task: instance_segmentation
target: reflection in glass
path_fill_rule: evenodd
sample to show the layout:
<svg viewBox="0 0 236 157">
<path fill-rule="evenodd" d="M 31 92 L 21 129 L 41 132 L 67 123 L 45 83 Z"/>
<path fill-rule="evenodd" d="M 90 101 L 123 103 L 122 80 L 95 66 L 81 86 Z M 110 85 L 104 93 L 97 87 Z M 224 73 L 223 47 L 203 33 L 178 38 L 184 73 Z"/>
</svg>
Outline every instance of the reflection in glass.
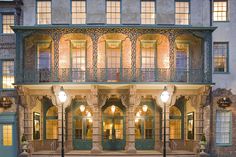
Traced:
<svg viewBox="0 0 236 157">
<path fill-rule="evenodd" d="M 135 138 L 137 139 L 141 139 L 142 138 L 142 134 L 141 127 L 142 123 L 141 119 L 136 118 L 135 121 Z"/>
<path fill-rule="evenodd" d="M 3 136 L 2 134 L 3 140 L 3 146 L 12 146 L 13 141 L 12 140 L 12 132 L 13 134 L 12 129 L 12 125 L 3 125 Z"/>
<path fill-rule="evenodd" d="M 170 123 L 169 121 L 170 125 L 170 139 L 181 139 L 181 113 L 179 109 L 175 106 L 172 106 L 170 109 Z"/>
<path fill-rule="evenodd" d="M 58 132 L 58 110 L 56 106 L 53 106 L 49 108 L 46 115 L 46 139 L 57 139 L 58 137 L 57 138 Z"/>
<path fill-rule="evenodd" d="M 103 123 L 104 135 L 104 139 L 112 139 L 112 130 L 113 126 L 112 119 L 106 119 L 106 121 L 105 119 Z"/>
<path fill-rule="evenodd" d="M 115 135 L 115 139 L 123 139 L 123 120 L 121 119 L 114 119 L 114 122 L 115 126 L 114 124 Z"/>
</svg>

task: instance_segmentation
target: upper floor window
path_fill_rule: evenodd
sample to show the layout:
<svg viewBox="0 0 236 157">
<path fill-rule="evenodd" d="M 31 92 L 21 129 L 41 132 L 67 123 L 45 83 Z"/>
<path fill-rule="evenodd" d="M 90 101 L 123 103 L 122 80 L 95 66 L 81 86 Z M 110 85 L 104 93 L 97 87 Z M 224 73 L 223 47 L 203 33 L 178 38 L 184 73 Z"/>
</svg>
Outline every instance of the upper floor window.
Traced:
<svg viewBox="0 0 236 157">
<path fill-rule="evenodd" d="M 72 3 L 72 24 L 86 24 L 86 0 L 73 0 Z"/>
<path fill-rule="evenodd" d="M 5 33 L 9 33 L 7 34 L 14 33 L 14 31 L 12 30 L 10 26 L 13 26 L 14 24 L 14 15 L 6 14 L 7 15 L 2 15 L 2 30 L 3 28 L 2 32 Z"/>
<path fill-rule="evenodd" d="M 12 89 L 15 87 L 13 86 L 14 80 L 14 61 L 3 61 L 2 64 L 2 88 L 5 89 Z"/>
<path fill-rule="evenodd" d="M 120 24 L 120 15 L 121 17 L 120 13 L 121 15 L 120 10 L 121 10 L 120 7 L 120 1 L 118 0 L 107 0 L 106 3 L 106 14 L 107 24 Z"/>
<path fill-rule="evenodd" d="M 229 111 L 222 110 L 218 110 L 216 113 L 216 144 L 223 145 L 227 145 L 231 144 L 231 140 L 229 139 L 233 138 L 231 136 L 232 133 L 231 132 L 231 112 Z"/>
<path fill-rule="evenodd" d="M 38 0 L 37 3 L 37 24 L 51 24 L 51 1 L 49 0 Z"/>
<path fill-rule="evenodd" d="M 190 19 L 190 2 L 187 0 L 176 0 L 175 3 L 175 24 L 180 25 L 189 25 Z"/>
<path fill-rule="evenodd" d="M 214 0 L 213 7 L 213 21 L 227 21 L 228 19 L 228 0 Z"/>
<path fill-rule="evenodd" d="M 155 1 L 153 0 L 142 0 L 141 3 L 141 24 L 155 24 Z"/>
<path fill-rule="evenodd" d="M 214 60 L 213 58 L 214 62 L 214 72 L 228 72 L 228 44 L 227 42 L 223 43 L 217 43 L 217 42 L 213 44 L 213 50 L 214 55 L 213 53 Z"/>
</svg>

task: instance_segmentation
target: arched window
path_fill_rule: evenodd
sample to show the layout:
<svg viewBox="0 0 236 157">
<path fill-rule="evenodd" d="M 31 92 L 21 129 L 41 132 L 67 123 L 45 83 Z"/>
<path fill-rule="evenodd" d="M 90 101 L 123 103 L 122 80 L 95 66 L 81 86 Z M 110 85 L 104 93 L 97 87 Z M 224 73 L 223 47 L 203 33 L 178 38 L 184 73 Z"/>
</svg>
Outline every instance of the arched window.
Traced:
<svg viewBox="0 0 236 157">
<path fill-rule="evenodd" d="M 49 108 L 46 113 L 46 139 L 58 139 L 58 110 L 56 106 L 53 106 Z"/>
<path fill-rule="evenodd" d="M 170 119 L 170 139 L 181 139 L 181 130 L 182 126 L 181 128 L 182 115 L 180 111 L 176 106 L 171 106 L 173 107 L 170 107 L 169 115 Z"/>
</svg>

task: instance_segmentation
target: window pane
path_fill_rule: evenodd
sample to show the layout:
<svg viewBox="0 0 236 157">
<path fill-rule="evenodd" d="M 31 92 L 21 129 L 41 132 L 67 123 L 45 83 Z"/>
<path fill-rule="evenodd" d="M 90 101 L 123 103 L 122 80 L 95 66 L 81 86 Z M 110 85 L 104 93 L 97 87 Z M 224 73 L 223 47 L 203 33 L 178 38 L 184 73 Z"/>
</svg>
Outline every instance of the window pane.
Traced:
<svg viewBox="0 0 236 157">
<path fill-rule="evenodd" d="M 220 0 L 222 1 L 216 0 L 218 1 L 214 1 L 213 6 L 214 7 L 213 10 L 213 20 L 216 21 L 227 21 L 228 19 L 227 20 L 228 16 L 227 18 L 228 14 L 228 1 L 226 0 Z"/>
<path fill-rule="evenodd" d="M 10 89 L 15 87 L 13 86 L 14 80 L 14 61 L 3 61 L 2 64 L 2 85 L 3 83 L 2 87 L 3 86 L 2 88 L 6 89 Z"/>
<path fill-rule="evenodd" d="M 214 56 L 214 72 L 228 72 L 228 66 L 227 68 L 228 64 L 228 43 L 215 43 L 213 44 Z"/>
<path fill-rule="evenodd" d="M 86 22 L 86 0 L 73 0 L 72 3 L 72 24 L 85 24 Z"/>
<path fill-rule="evenodd" d="M 147 1 L 143 0 L 141 3 L 141 24 L 155 24 L 155 1 L 149 0 L 151 1 Z"/>
<path fill-rule="evenodd" d="M 3 125 L 3 136 L 2 134 L 3 140 L 3 146 L 12 146 L 13 144 L 12 138 L 13 130 L 12 125 Z"/>
<path fill-rule="evenodd" d="M 188 25 L 189 23 L 189 21 L 190 17 L 189 19 L 190 13 L 189 6 L 189 2 L 183 1 L 184 2 L 179 1 L 176 1 L 175 4 L 176 8 L 175 6 L 175 23 L 177 24 L 184 25 Z"/>
<path fill-rule="evenodd" d="M 51 1 L 40 1 L 38 0 L 37 3 L 37 23 L 40 24 L 51 24 Z"/>
<path fill-rule="evenodd" d="M 58 131 L 58 123 L 57 119 L 53 119 L 51 120 L 46 120 L 46 139 L 57 139 Z"/>
<path fill-rule="evenodd" d="M 230 126 L 231 128 L 231 112 L 227 111 L 217 111 L 216 114 L 216 143 L 219 144 L 230 144 L 231 131 Z"/>
<path fill-rule="evenodd" d="M 106 4 L 107 4 L 106 10 L 107 24 L 120 24 L 120 1 L 116 0 L 107 0 Z"/>
<path fill-rule="evenodd" d="M 2 15 L 2 23 L 3 33 L 14 33 L 14 31 L 9 27 L 12 26 L 14 25 L 14 15 Z"/>
</svg>

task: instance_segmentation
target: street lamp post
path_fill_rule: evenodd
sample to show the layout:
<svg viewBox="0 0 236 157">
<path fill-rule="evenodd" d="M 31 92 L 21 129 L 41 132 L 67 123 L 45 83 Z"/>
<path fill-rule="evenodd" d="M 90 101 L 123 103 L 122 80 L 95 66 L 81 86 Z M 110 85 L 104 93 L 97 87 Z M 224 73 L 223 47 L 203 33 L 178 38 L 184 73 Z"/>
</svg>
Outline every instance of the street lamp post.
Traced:
<svg viewBox="0 0 236 157">
<path fill-rule="evenodd" d="M 62 139 L 61 144 L 61 157 L 64 157 L 64 114 L 63 116 L 64 112 L 64 103 L 66 102 L 67 98 L 67 96 L 63 88 L 62 86 L 58 94 L 58 98 L 61 104 L 62 116 L 62 125 L 61 129 L 62 135 L 61 141 Z"/>
<path fill-rule="evenodd" d="M 166 88 L 167 87 L 165 87 L 163 92 L 162 92 L 160 97 L 162 102 L 163 102 L 163 107 L 164 105 L 163 109 L 164 107 L 164 140 L 163 143 L 164 141 L 163 153 L 163 157 L 166 157 L 166 104 L 168 101 L 170 97 L 170 95 Z"/>
</svg>

